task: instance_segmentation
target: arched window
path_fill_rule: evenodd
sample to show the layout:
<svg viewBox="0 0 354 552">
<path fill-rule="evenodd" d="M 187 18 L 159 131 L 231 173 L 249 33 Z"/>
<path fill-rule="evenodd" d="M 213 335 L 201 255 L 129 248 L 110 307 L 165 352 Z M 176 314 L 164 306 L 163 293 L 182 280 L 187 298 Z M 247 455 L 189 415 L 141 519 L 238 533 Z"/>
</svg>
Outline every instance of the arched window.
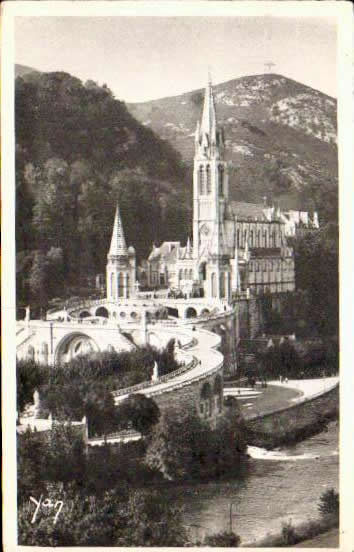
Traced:
<svg viewBox="0 0 354 552">
<path fill-rule="evenodd" d="M 204 183 L 204 167 L 201 165 L 200 165 L 198 173 L 199 192 L 200 195 L 204 195 L 205 194 Z"/>
<path fill-rule="evenodd" d="M 211 176 L 210 167 L 211 166 L 207 165 L 206 170 L 206 178 L 207 194 L 211 194 Z"/>
<path fill-rule="evenodd" d="M 241 230 L 237 229 L 237 234 L 236 232 L 237 236 L 237 241 L 236 239 L 237 243 L 237 246 L 239 249 L 240 245 L 240 231 Z"/>
<path fill-rule="evenodd" d="M 220 273 L 220 296 L 221 298 L 225 298 L 225 273 L 221 272 L 223 273 Z"/>
<path fill-rule="evenodd" d="M 250 247 L 253 248 L 254 244 L 254 233 L 252 229 L 250 232 Z"/>
<path fill-rule="evenodd" d="M 114 283 L 114 274 L 112 271 L 110 278 L 110 293 L 112 298 L 114 299 L 116 298 L 115 294 Z"/>
<path fill-rule="evenodd" d="M 212 297 L 217 297 L 217 288 L 216 273 L 212 273 L 211 278 Z"/>
<path fill-rule="evenodd" d="M 261 234 L 260 230 L 258 230 L 257 235 L 257 247 L 261 247 Z"/>
<path fill-rule="evenodd" d="M 126 296 L 129 297 L 130 281 L 129 274 L 127 274 L 126 277 Z"/>
<path fill-rule="evenodd" d="M 186 268 L 184 271 L 184 279 L 187 280 L 188 278 L 188 271 Z"/>
<path fill-rule="evenodd" d="M 200 395 L 200 412 L 203 416 L 207 417 L 211 416 L 212 412 L 213 405 L 212 404 L 212 397 L 213 393 L 210 384 L 207 382 L 203 384 Z"/>
<path fill-rule="evenodd" d="M 41 350 L 43 361 L 43 362 L 47 364 L 48 362 L 48 344 L 45 342 L 43 342 L 42 345 Z"/>
<path fill-rule="evenodd" d="M 118 276 L 118 297 L 123 297 L 124 295 L 124 275 L 123 273 L 119 273 Z"/>
<path fill-rule="evenodd" d="M 264 234 L 264 247 L 267 248 L 268 246 L 268 238 L 267 240 L 268 236 L 266 231 Z"/>
<path fill-rule="evenodd" d="M 219 177 L 219 192 L 220 196 L 223 196 L 224 194 L 224 169 L 223 165 L 219 165 L 218 167 Z"/>
<path fill-rule="evenodd" d="M 179 280 L 180 282 L 183 278 L 183 271 L 181 268 L 179 271 Z"/>
<path fill-rule="evenodd" d="M 189 279 L 192 280 L 193 280 L 193 271 L 191 268 L 189 271 Z"/>
</svg>

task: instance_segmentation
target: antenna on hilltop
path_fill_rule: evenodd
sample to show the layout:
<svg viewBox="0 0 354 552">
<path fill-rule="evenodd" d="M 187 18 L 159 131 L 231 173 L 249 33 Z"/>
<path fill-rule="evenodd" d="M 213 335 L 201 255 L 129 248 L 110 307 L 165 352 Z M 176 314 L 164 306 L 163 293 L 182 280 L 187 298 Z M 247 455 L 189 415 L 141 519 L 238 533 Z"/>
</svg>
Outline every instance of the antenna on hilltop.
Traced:
<svg viewBox="0 0 354 552">
<path fill-rule="evenodd" d="M 267 72 L 271 72 L 273 66 L 274 67 L 276 65 L 272 62 L 266 62 L 268 63 L 264 63 L 265 73 Z"/>
</svg>

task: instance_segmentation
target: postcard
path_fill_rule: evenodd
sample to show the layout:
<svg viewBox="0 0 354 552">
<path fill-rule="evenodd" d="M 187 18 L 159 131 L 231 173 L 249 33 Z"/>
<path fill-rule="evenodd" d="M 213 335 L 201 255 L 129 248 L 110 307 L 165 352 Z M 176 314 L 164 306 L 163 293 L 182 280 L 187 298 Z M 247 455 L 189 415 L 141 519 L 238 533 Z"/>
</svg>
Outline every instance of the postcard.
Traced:
<svg viewBox="0 0 354 552">
<path fill-rule="evenodd" d="M 4 529 L 5 551 L 33 547 L 111 547 L 322 548 L 349 551 L 353 549 L 353 441 L 351 341 L 352 317 L 353 46 L 351 5 L 346 2 L 181 2 L 5 2 L 2 7 L 2 264 L 4 483 Z"/>
</svg>

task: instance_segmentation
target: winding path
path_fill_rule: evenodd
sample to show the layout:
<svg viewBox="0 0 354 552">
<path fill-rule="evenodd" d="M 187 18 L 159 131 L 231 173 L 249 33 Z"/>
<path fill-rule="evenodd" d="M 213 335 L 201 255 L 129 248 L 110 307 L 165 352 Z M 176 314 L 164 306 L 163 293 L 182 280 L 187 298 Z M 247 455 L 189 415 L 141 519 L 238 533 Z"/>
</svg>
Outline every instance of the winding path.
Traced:
<svg viewBox="0 0 354 552">
<path fill-rule="evenodd" d="M 191 369 L 186 371 L 172 379 L 162 383 L 157 383 L 140 391 L 149 397 L 172 391 L 190 384 L 191 382 L 201 380 L 207 377 L 220 368 L 223 362 L 223 355 L 215 348 L 219 346 L 221 340 L 220 336 L 206 330 L 197 329 L 193 330 L 186 330 L 185 325 L 183 328 L 184 333 L 189 332 L 193 345 L 188 349 L 188 353 L 193 355 L 196 360 L 196 364 Z M 122 400 L 128 396 L 128 393 L 115 398 L 116 405 Z M 179 329 L 176 327 L 176 336 Z"/>
</svg>

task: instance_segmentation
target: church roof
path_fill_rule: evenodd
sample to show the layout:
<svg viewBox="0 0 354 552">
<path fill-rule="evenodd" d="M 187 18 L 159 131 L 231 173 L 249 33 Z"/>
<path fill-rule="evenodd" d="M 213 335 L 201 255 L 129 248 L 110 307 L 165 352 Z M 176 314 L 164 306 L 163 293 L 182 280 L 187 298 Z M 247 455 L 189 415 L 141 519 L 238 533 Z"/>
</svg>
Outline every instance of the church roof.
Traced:
<svg viewBox="0 0 354 552">
<path fill-rule="evenodd" d="M 263 204 L 252 203 L 232 201 L 229 204 L 230 213 L 232 217 L 237 217 L 238 220 L 256 220 L 263 221 L 268 220 L 265 214 L 265 209 Z"/>
<path fill-rule="evenodd" d="M 172 262 L 176 261 L 177 257 L 177 247 L 179 246 L 179 242 L 163 242 L 160 247 L 154 247 L 149 256 L 150 261 L 159 259 L 165 262 Z"/>
<path fill-rule="evenodd" d="M 110 248 L 108 256 L 127 256 L 128 254 L 122 223 L 120 215 L 118 203 L 117 205 L 115 215 L 114 223 L 111 242 Z"/>
</svg>

